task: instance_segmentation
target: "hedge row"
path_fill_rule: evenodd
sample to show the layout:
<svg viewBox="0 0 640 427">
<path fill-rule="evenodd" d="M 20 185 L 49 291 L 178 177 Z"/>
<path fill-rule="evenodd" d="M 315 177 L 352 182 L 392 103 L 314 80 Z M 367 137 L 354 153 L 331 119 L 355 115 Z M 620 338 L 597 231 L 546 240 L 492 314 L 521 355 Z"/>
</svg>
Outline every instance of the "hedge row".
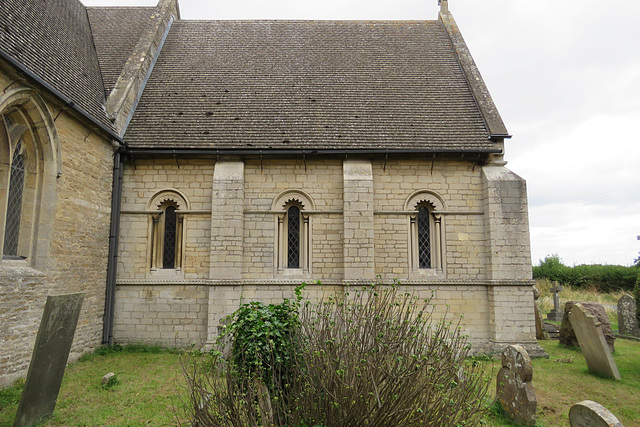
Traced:
<svg viewBox="0 0 640 427">
<path fill-rule="evenodd" d="M 605 293 L 624 290 L 629 291 L 633 291 L 639 276 L 640 269 L 637 265 L 629 267 L 617 265 L 579 265 L 571 267 L 564 265 L 557 255 L 551 255 L 542 260 L 539 266 L 533 267 L 533 275 L 534 279 L 546 279 L 574 287 L 581 287 L 592 286 L 597 288 L 601 292 Z"/>
</svg>

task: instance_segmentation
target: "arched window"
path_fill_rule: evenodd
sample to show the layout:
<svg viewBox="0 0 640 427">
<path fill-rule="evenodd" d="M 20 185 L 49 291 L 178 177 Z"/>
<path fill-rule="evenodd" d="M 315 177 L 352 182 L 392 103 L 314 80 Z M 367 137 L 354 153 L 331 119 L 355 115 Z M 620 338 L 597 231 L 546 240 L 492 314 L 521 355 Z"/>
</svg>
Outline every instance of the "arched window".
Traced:
<svg viewBox="0 0 640 427">
<path fill-rule="evenodd" d="M 5 226 L 4 243 L 4 249 L 3 254 L 5 258 L 18 258 L 18 245 L 20 233 L 20 227 L 22 211 L 22 202 L 24 189 L 25 171 L 25 161 L 21 138 L 15 147 L 10 166 L 9 183 Z"/>
<path fill-rule="evenodd" d="M 176 208 L 173 206 L 168 206 L 164 211 L 164 233 L 163 256 L 163 268 L 167 269 L 175 268 L 177 256 L 176 251 L 177 247 L 176 243 L 177 239 L 177 221 Z"/>
<path fill-rule="evenodd" d="M 418 264 L 419 268 L 431 268 L 432 262 L 431 255 L 432 257 L 431 242 L 431 214 L 428 208 L 424 205 L 418 207 L 417 222 L 417 238 Z"/>
<path fill-rule="evenodd" d="M 0 253 L 3 260 L 27 260 L 31 266 L 40 269 L 45 268 L 48 264 L 49 247 L 53 229 L 52 224 L 55 213 L 57 189 L 55 178 L 61 174 L 61 167 L 58 136 L 53 120 L 45 103 L 32 88 L 15 88 L 0 93 Z"/>
<path fill-rule="evenodd" d="M 301 240 L 300 236 L 301 226 L 300 228 L 301 220 L 301 212 L 299 206 L 292 205 L 287 210 L 286 218 L 287 226 L 287 268 L 300 268 L 300 246 Z"/>
<path fill-rule="evenodd" d="M 150 257 L 150 271 L 155 272 L 164 270 L 181 271 L 183 263 L 184 233 L 184 217 L 183 210 L 187 209 L 186 199 L 180 194 L 172 190 L 165 190 L 158 193 L 150 200 L 149 207 L 155 211 L 151 216 Z"/>
<path fill-rule="evenodd" d="M 409 262 L 412 274 L 421 275 L 440 274 L 444 268 L 444 242 L 442 230 L 442 217 L 440 213 L 443 209 L 444 205 L 441 199 L 430 191 L 424 190 L 415 193 L 406 200 L 405 209 L 413 212 L 409 217 Z"/>
<path fill-rule="evenodd" d="M 311 219 L 307 211 L 313 208 L 313 203 L 309 196 L 298 190 L 288 190 L 278 195 L 271 208 L 282 213 L 277 215 L 276 226 L 277 241 L 275 243 L 276 248 L 275 261 L 277 272 L 288 275 L 306 274 L 310 273 L 311 257 Z"/>
</svg>

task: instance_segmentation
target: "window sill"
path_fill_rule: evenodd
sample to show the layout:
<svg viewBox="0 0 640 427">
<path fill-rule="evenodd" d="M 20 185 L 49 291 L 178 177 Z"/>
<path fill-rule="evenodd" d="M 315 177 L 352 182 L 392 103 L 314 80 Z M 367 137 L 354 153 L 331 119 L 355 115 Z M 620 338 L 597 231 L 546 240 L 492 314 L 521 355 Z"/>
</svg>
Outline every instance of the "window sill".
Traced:
<svg viewBox="0 0 640 427">
<path fill-rule="evenodd" d="M 410 279 L 421 279 L 434 278 L 441 279 L 446 278 L 442 269 L 430 268 L 426 268 L 424 269 L 414 269 L 410 271 L 409 276 Z"/>
<path fill-rule="evenodd" d="M 147 274 L 147 278 L 158 278 L 169 279 L 184 278 L 184 273 L 182 269 L 156 269 L 150 270 Z"/>
<path fill-rule="evenodd" d="M 0 260 L 0 276 L 7 275 L 15 276 L 32 277 L 44 277 L 46 276 L 42 271 L 34 269 L 28 259 L 11 259 L 5 258 Z"/>
<path fill-rule="evenodd" d="M 297 268 L 299 269 L 278 269 L 276 273 L 276 278 L 293 278 L 310 279 L 311 276 L 308 270 Z"/>
</svg>

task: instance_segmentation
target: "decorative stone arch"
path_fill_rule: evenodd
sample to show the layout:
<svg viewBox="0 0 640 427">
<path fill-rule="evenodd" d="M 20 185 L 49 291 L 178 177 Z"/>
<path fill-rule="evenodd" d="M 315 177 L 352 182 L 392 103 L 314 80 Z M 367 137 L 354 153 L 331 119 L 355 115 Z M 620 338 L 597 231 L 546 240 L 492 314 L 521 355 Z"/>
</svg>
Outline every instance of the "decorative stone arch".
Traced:
<svg viewBox="0 0 640 427">
<path fill-rule="evenodd" d="M 408 247 L 410 274 L 415 277 L 430 276 L 444 276 L 446 258 L 443 217 L 440 213 L 446 210 L 445 202 L 439 194 L 430 190 L 418 190 L 405 199 L 404 210 L 409 213 L 408 230 Z"/>
<path fill-rule="evenodd" d="M 44 269 L 48 262 L 50 242 L 53 235 L 53 224 L 57 199 L 57 177 L 62 174 L 60 147 L 60 142 L 53 118 L 46 104 L 37 91 L 31 88 L 23 87 L 9 90 L 0 95 L 0 159 L 0 204 L 0 251 L 5 259 L 10 256 L 4 250 L 11 167 L 16 155 L 15 150 L 20 146 L 22 150 L 21 158 L 24 163 L 24 171 L 21 206 L 18 214 L 20 218 L 19 223 L 14 230 L 18 235 L 16 249 L 9 258 L 25 259 L 33 268 Z"/>
<path fill-rule="evenodd" d="M 315 204 L 313 200 L 310 195 L 305 192 L 301 190 L 295 189 L 290 189 L 284 191 L 274 198 L 271 208 L 273 210 L 284 210 L 287 204 L 296 203 L 300 205 L 301 209 L 306 210 L 315 210 Z"/>
<path fill-rule="evenodd" d="M 146 207 L 149 214 L 149 239 L 148 262 L 150 275 L 173 276 L 182 277 L 184 261 L 185 233 L 186 228 L 184 211 L 190 210 L 190 203 L 187 197 L 181 192 L 175 189 L 163 189 L 152 196 L 148 201 Z"/>
<path fill-rule="evenodd" d="M 308 276 L 311 271 L 311 238 L 312 220 L 308 212 L 315 210 L 315 204 L 312 198 L 303 190 L 291 189 L 283 192 L 274 198 L 272 205 L 272 211 L 276 212 L 275 225 L 276 247 L 274 263 L 277 275 L 296 276 Z"/>
<path fill-rule="evenodd" d="M 443 198 L 436 192 L 429 190 L 418 190 L 409 195 L 406 200 L 404 206 L 404 211 L 410 211 L 415 210 L 417 205 L 422 202 L 423 203 L 427 203 L 431 205 L 435 211 L 442 211 L 446 210 L 446 206 Z"/>
<path fill-rule="evenodd" d="M 148 201 L 146 205 L 146 210 L 159 210 L 161 206 L 165 203 L 174 203 L 179 210 L 190 210 L 191 208 L 190 203 L 186 195 L 178 190 L 174 189 L 164 189 L 154 194 Z"/>
</svg>

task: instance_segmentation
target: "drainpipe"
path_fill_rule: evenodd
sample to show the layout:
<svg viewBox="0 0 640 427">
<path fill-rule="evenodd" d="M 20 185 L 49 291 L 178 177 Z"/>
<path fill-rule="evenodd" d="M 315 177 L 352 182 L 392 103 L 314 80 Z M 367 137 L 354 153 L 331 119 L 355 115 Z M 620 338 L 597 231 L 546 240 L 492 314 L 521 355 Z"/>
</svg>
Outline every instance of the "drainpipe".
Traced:
<svg viewBox="0 0 640 427">
<path fill-rule="evenodd" d="M 103 329 L 103 337 L 102 344 L 110 346 L 113 344 L 113 331 L 115 300 L 116 282 L 118 255 L 119 231 L 122 194 L 123 172 L 123 148 L 120 148 L 114 155 L 112 195 L 111 212 L 111 221 L 109 239 L 109 247 L 105 301 L 105 311 Z"/>
</svg>

